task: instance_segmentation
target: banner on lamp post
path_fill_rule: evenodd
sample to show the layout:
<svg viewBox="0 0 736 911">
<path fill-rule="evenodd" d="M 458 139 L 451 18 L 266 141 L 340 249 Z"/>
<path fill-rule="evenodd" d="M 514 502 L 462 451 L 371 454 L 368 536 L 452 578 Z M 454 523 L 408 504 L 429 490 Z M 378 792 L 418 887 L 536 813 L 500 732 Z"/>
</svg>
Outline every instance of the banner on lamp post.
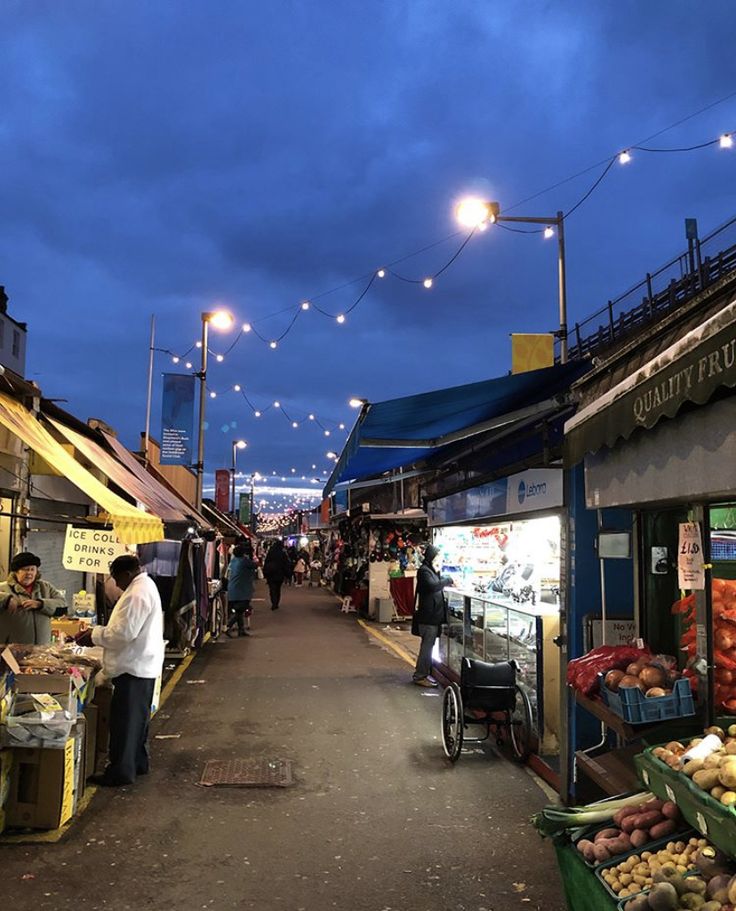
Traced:
<svg viewBox="0 0 736 911">
<path fill-rule="evenodd" d="M 238 515 L 239 521 L 242 525 L 249 526 L 251 519 L 251 497 L 250 493 L 241 493 L 239 500 L 239 508 Z"/>
<path fill-rule="evenodd" d="M 193 464 L 193 453 L 192 446 L 194 419 L 195 379 L 194 375 L 170 374 L 163 374 L 163 384 L 160 465 L 179 465 L 189 467 Z"/>
<path fill-rule="evenodd" d="M 225 469 L 218 469 L 215 473 L 215 504 L 218 510 L 224 513 L 229 513 L 230 509 L 230 482 L 231 474 L 229 470 Z"/>
</svg>

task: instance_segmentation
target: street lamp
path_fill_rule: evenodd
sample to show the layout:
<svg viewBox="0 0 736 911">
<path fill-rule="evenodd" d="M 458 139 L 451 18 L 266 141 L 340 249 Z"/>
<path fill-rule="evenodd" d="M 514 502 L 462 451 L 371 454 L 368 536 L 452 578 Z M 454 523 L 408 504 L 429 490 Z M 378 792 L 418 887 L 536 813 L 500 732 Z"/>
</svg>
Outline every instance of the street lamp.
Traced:
<svg viewBox="0 0 736 911">
<path fill-rule="evenodd" d="M 551 237 L 554 232 L 552 228 L 556 229 L 558 240 L 558 284 L 559 306 L 559 330 L 557 334 L 560 340 L 560 363 L 566 363 L 568 358 L 567 304 L 566 295 L 566 272 L 564 234 L 564 214 L 561 210 L 553 217 L 540 217 L 506 216 L 500 214 L 500 205 L 496 202 L 489 202 L 473 197 L 464 199 L 457 205 L 456 212 L 458 223 L 468 228 L 480 228 L 490 223 L 499 223 L 503 222 L 537 224 L 545 226 L 544 233 L 545 238 Z"/>
<path fill-rule="evenodd" d="M 356 397 L 352 397 L 349 401 L 349 406 L 356 409 L 361 408 L 367 404 L 367 399 Z"/>
<path fill-rule="evenodd" d="M 202 330 L 201 341 L 198 346 L 201 350 L 201 364 L 200 371 L 196 374 L 200 381 L 199 422 L 198 431 L 198 456 L 196 466 L 196 508 L 200 511 L 202 506 L 204 461 L 204 435 L 206 396 L 207 357 L 209 325 L 221 331 L 229 329 L 233 323 L 233 316 L 223 309 L 216 311 L 209 311 L 201 313 Z"/>
<path fill-rule="evenodd" d="M 236 463 L 237 451 L 247 448 L 247 442 L 241 439 L 232 442 L 232 448 L 231 486 L 232 496 L 232 514 L 235 519 L 237 513 L 236 500 Z"/>
</svg>

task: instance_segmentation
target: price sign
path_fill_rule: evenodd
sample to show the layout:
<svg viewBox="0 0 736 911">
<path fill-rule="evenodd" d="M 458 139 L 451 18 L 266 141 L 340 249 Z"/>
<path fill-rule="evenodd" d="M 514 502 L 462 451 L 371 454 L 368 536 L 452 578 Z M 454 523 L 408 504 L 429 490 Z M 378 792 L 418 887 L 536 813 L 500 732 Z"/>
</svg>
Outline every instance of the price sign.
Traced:
<svg viewBox="0 0 736 911">
<path fill-rule="evenodd" d="M 679 523 L 678 563 L 678 584 L 680 589 L 693 590 L 703 590 L 705 586 L 705 576 L 701 530 L 699 523 Z"/>
<path fill-rule="evenodd" d="M 696 812 L 696 820 L 697 826 L 702 835 L 708 835 L 708 826 L 706 820 L 700 812 Z"/>
</svg>

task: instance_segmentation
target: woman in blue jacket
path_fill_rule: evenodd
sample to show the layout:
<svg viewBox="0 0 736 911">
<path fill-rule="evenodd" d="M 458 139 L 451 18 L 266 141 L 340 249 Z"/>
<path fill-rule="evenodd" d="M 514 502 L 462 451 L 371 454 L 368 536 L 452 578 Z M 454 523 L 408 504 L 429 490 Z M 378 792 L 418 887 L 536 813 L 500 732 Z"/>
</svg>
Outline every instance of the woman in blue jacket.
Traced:
<svg viewBox="0 0 736 911">
<path fill-rule="evenodd" d="M 250 618 L 252 614 L 251 601 L 254 591 L 254 583 L 257 576 L 257 565 L 253 558 L 252 547 L 247 543 L 235 545 L 228 569 L 228 586 L 227 590 L 229 607 L 233 613 L 225 633 L 230 637 L 250 635 Z"/>
</svg>

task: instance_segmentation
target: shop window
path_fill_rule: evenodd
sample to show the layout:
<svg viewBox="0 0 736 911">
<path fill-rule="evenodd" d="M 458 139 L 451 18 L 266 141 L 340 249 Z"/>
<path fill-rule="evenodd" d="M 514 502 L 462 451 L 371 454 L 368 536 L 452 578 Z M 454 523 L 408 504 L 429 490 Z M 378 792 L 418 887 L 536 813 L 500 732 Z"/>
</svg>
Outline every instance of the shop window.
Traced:
<svg viewBox="0 0 736 911">
<path fill-rule="evenodd" d="M 13 330 L 12 351 L 12 356 L 17 358 L 20 354 L 20 332 L 17 330 Z"/>
</svg>

